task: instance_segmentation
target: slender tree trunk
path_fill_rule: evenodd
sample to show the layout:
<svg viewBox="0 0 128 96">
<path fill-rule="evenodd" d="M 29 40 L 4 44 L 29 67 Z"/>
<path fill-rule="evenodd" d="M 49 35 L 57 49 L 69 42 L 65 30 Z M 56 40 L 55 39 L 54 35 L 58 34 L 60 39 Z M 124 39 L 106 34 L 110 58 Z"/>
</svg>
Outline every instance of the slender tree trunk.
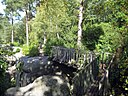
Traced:
<svg viewBox="0 0 128 96">
<path fill-rule="evenodd" d="M 57 31 L 56 36 L 57 34 L 57 39 L 60 39 L 59 33 Z"/>
<path fill-rule="evenodd" d="M 60 38 L 58 31 L 58 26 L 56 24 L 56 28 L 57 34 L 56 32 L 57 39 L 61 39 Z"/>
<path fill-rule="evenodd" d="M 12 27 L 11 38 L 11 43 L 14 43 L 14 34 L 13 25 Z"/>
<path fill-rule="evenodd" d="M 29 45 L 29 39 L 28 30 L 29 32 L 28 23 L 28 15 L 27 10 L 25 10 L 26 16 L 26 43 L 28 47 Z"/>
<path fill-rule="evenodd" d="M 13 17 L 13 13 L 12 11 L 11 18 L 12 19 L 11 22 L 12 26 L 11 37 L 11 43 L 15 42 L 14 41 L 14 31 L 13 24 L 14 20 Z"/>
<path fill-rule="evenodd" d="M 81 45 L 82 32 L 82 26 L 83 14 L 83 0 L 80 0 L 79 15 L 79 19 L 78 26 L 78 37 L 77 44 L 79 48 Z"/>
<path fill-rule="evenodd" d="M 46 36 L 46 32 L 44 32 L 44 45 L 45 45 L 47 40 Z"/>
</svg>

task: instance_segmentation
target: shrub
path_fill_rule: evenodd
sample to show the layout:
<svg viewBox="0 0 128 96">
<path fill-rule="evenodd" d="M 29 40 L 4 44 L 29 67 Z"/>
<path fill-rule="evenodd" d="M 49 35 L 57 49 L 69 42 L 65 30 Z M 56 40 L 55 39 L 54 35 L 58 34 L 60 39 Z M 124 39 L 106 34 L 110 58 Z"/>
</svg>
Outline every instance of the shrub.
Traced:
<svg viewBox="0 0 128 96">
<path fill-rule="evenodd" d="M 32 45 L 28 46 L 23 46 L 23 50 L 22 50 L 24 55 L 29 56 L 38 56 L 39 54 L 38 46 L 36 45 Z"/>
<path fill-rule="evenodd" d="M 6 73 L 5 72 L 7 68 L 6 58 L 5 60 L 4 55 L 7 55 L 5 49 L 4 51 L 1 47 L 0 49 L 0 95 L 3 96 L 4 96 L 4 92 L 11 86 L 11 82 L 7 82 L 9 81 L 9 78 L 8 78 Z"/>
<path fill-rule="evenodd" d="M 16 53 L 20 52 L 20 49 L 18 47 L 16 50 Z"/>
<path fill-rule="evenodd" d="M 20 43 L 18 42 L 14 42 L 9 45 L 16 46 L 20 46 Z"/>
<path fill-rule="evenodd" d="M 57 39 L 58 38 L 51 38 L 47 40 L 47 42 L 44 47 L 44 54 L 49 55 L 50 55 L 52 47 L 53 46 L 63 46 L 63 42 L 62 41 Z"/>
<path fill-rule="evenodd" d="M 29 47 L 25 45 L 24 46 L 23 44 L 22 51 L 24 55 L 28 55 L 29 53 Z"/>
<path fill-rule="evenodd" d="M 38 56 L 39 54 L 38 46 L 33 46 L 33 45 L 29 47 L 29 52 L 28 56 Z"/>
<path fill-rule="evenodd" d="M 90 27 L 90 26 L 86 28 L 87 29 L 83 32 L 83 36 L 82 40 L 84 45 L 86 45 L 87 48 L 92 51 L 96 49 L 96 44 L 98 43 L 100 36 L 104 34 L 104 33 L 103 29 L 99 26 L 97 26 L 93 25 L 93 26 Z"/>
</svg>

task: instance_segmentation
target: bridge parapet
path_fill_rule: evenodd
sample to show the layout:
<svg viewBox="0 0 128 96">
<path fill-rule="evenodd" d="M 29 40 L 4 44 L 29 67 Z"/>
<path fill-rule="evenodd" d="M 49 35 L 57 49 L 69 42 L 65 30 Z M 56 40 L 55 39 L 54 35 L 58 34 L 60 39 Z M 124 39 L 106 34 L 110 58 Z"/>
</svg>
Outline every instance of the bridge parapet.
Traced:
<svg viewBox="0 0 128 96">
<path fill-rule="evenodd" d="M 79 50 L 80 49 L 67 48 L 60 46 L 53 46 L 51 52 L 51 54 L 52 60 L 57 62 L 62 63 L 74 65 L 74 64 L 80 67 L 81 69 L 84 65 L 85 66 L 90 63 L 96 58 L 98 57 L 99 58 L 99 62 L 100 64 L 104 64 L 108 65 L 110 61 L 112 54 L 112 53 L 105 52 L 97 53 L 99 52 L 95 53 L 97 52 L 94 53 L 93 51 Z"/>
<path fill-rule="evenodd" d="M 82 65 L 86 63 L 87 64 L 93 61 L 93 59 L 95 59 L 97 54 L 95 54 L 95 53 L 91 51 L 86 51 L 88 52 L 85 51 L 71 48 L 67 48 L 58 46 L 53 46 L 52 49 L 51 53 L 51 57 L 54 58 L 51 60 L 56 61 L 60 63 L 77 64 L 76 65 L 84 66 Z"/>
<path fill-rule="evenodd" d="M 98 53 L 99 55 L 89 63 L 86 65 L 74 76 L 73 81 L 73 96 L 108 96 L 110 95 L 109 90 L 110 86 L 109 81 L 109 75 L 111 74 L 109 74 L 111 70 L 111 66 L 113 61 L 113 59 L 115 55 L 110 53 L 104 53 L 100 54 Z"/>
<path fill-rule="evenodd" d="M 63 63 L 74 64 L 80 65 L 80 71 L 76 74 L 72 80 L 73 87 L 72 92 L 73 96 L 108 96 L 109 92 L 108 93 L 109 85 L 109 74 L 111 69 L 111 65 L 113 61 L 114 55 L 113 53 L 104 52 L 98 53 L 90 51 L 81 50 L 75 49 L 71 49 L 57 46 L 53 46 L 52 51 L 52 55 L 53 59 L 51 60 L 59 62 L 60 64 Z M 105 94 L 107 95 L 104 95 Z"/>
</svg>

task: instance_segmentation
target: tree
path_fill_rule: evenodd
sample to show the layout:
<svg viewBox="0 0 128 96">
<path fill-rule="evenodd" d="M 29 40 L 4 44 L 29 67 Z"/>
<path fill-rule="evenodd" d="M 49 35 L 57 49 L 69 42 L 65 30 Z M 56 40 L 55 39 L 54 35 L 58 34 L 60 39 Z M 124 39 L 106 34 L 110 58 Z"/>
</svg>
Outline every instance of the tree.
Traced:
<svg viewBox="0 0 128 96">
<path fill-rule="evenodd" d="M 12 27 L 11 30 L 12 28 L 11 33 L 11 41 L 13 44 L 14 40 L 14 16 L 17 16 L 18 14 L 17 10 L 18 4 L 19 3 L 13 0 L 3 0 L 2 2 L 5 6 L 6 4 L 6 9 L 3 11 L 5 11 L 5 15 L 8 17 L 11 22 Z"/>
<path fill-rule="evenodd" d="M 83 0 L 79 0 L 80 2 L 79 13 L 79 17 L 78 30 L 78 36 L 77 45 L 80 46 L 81 46 L 81 42 L 82 34 L 82 27 L 83 15 L 83 10 L 84 6 L 83 5 Z"/>
<path fill-rule="evenodd" d="M 19 6 L 19 10 L 24 12 L 25 14 L 25 19 L 26 23 L 25 21 L 26 29 L 26 43 L 28 47 L 29 44 L 29 28 L 28 21 L 30 21 L 33 17 L 33 16 L 32 12 L 35 11 L 34 2 L 36 0 L 19 0 L 20 4 Z"/>
<path fill-rule="evenodd" d="M 48 35 L 48 39 L 51 35 L 54 36 L 55 36 L 59 38 L 61 30 L 60 25 L 60 23 L 64 21 L 64 18 L 66 18 L 66 8 L 64 2 L 65 1 L 57 0 L 53 0 L 49 1 L 45 0 L 42 0 L 40 5 L 41 6 L 37 8 L 37 13 L 35 18 L 32 24 L 32 26 L 36 26 L 37 27 L 33 28 L 33 31 L 38 33 L 39 34 L 41 35 L 38 35 L 43 37 L 40 37 L 44 39 L 44 44 L 46 44 L 47 37 Z"/>
<path fill-rule="evenodd" d="M 25 40 L 26 42 L 25 33 L 25 23 L 22 21 L 20 21 L 14 24 L 14 26 L 15 33 L 14 38 L 15 42 L 18 42 L 16 43 L 21 45 L 26 43 Z"/>
<path fill-rule="evenodd" d="M 104 40 L 108 41 L 106 42 L 115 41 L 115 37 L 116 39 L 119 45 L 116 45 L 117 43 L 114 43 L 112 44 L 113 50 L 116 50 L 116 54 L 117 56 L 115 58 L 114 63 L 112 67 L 113 69 L 111 73 L 111 83 L 113 90 L 113 94 L 116 95 L 127 95 L 127 88 L 128 82 L 127 84 L 128 79 L 126 75 L 127 73 L 127 69 L 128 51 L 127 53 L 128 47 L 127 48 L 128 38 L 128 31 L 127 27 L 128 21 L 128 3 L 126 0 L 100 0 L 103 2 L 95 3 L 94 6 L 89 9 L 93 9 L 92 11 L 93 15 L 97 16 L 100 22 L 106 22 L 112 25 L 109 28 L 110 31 L 111 27 L 114 29 L 111 33 L 118 34 L 118 37 L 117 35 L 113 35 L 115 36 L 109 40 L 106 40 L 109 38 L 105 38 Z M 107 33 L 107 37 L 109 37 L 109 35 L 111 34 Z M 101 43 L 105 43 L 104 41 L 100 41 Z M 101 38 L 103 39 L 103 37 Z M 107 28 L 106 29 L 107 31 Z M 115 46 L 117 47 L 114 47 Z"/>
<path fill-rule="evenodd" d="M 0 23 L 1 29 L 0 27 L 0 32 L 1 36 L 0 34 L 0 40 L 1 42 L 0 43 L 9 43 L 11 38 L 10 36 L 11 32 L 10 34 L 11 29 L 11 25 L 8 20 L 5 16 L 0 16 L 0 20 L 1 24 Z"/>
</svg>

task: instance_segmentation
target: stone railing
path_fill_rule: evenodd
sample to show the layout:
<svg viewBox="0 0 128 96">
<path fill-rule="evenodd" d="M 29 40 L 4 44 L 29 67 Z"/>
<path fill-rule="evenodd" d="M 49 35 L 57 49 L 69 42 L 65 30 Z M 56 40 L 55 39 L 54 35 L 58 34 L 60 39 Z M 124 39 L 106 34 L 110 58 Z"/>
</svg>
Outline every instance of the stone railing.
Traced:
<svg viewBox="0 0 128 96">
<path fill-rule="evenodd" d="M 80 72 L 76 74 L 76 75 L 73 79 L 73 88 L 72 92 L 73 96 L 104 96 L 103 94 L 108 94 L 109 84 L 109 78 L 108 74 L 109 74 L 110 67 L 113 61 L 114 55 L 106 53 L 102 53 L 104 54 L 99 54 L 97 57 L 92 59 L 92 62 L 91 62 L 85 66 L 81 70 Z M 104 95 L 106 96 L 108 95 Z"/>
<path fill-rule="evenodd" d="M 86 51 L 70 48 L 66 48 L 58 46 L 53 46 L 52 49 L 51 53 L 51 57 L 54 58 L 51 60 L 59 62 L 60 64 L 63 63 L 74 64 L 82 66 L 84 66 L 82 65 L 86 63 L 87 64 L 91 62 L 92 62 L 92 61 L 96 56 L 97 55 L 93 53 L 95 52 L 87 51 L 86 53 Z"/>
</svg>

